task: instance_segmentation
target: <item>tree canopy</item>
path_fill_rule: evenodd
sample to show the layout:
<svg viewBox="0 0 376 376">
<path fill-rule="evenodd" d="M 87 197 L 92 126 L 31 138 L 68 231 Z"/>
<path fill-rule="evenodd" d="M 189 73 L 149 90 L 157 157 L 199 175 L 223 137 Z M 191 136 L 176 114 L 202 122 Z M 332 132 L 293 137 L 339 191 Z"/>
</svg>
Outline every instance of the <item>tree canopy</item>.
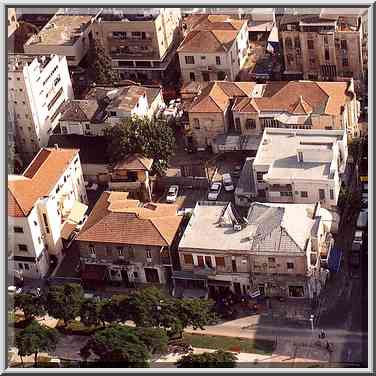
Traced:
<svg viewBox="0 0 376 376">
<path fill-rule="evenodd" d="M 164 331 L 156 329 L 144 329 L 140 330 L 124 326 L 116 325 L 95 333 L 80 352 L 82 359 L 88 359 L 92 353 L 98 357 L 100 362 L 110 367 L 147 367 L 151 354 L 157 352 L 166 350 L 167 345 L 167 336 Z"/>
<path fill-rule="evenodd" d="M 34 364 L 37 365 L 37 357 L 39 352 L 48 352 L 55 349 L 58 341 L 58 333 L 55 329 L 49 328 L 39 324 L 37 321 L 32 321 L 25 329 L 21 330 L 19 334 L 16 335 L 16 345 L 18 349 L 18 353 L 22 361 L 22 357 L 27 356 L 34 354 Z"/>
<path fill-rule="evenodd" d="M 49 315 L 57 319 L 63 320 L 65 325 L 70 321 L 75 319 L 80 313 L 81 305 L 84 299 L 84 294 L 81 285 L 71 283 L 73 284 L 66 284 L 62 286 L 54 286 L 50 287 L 47 295 L 46 304 L 47 311 Z"/>
<path fill-rule="evenodd" d="M 116 125 L 105 129 L 105 135 L 108 140 L 108 147 L 107 149 L 110 162 L 116 162 L 122 160 L 129 154 L 138 153 L 148 158 L 154 159 L 153 167 L 156 172 L 161 173 L 167 169 L 169 160 L 174 153 L 175 143 L 174 133 L 172 128 L 164 122 L 153 120 L 146 118 L 131 117 L 124 119 Z"/>
<path fill-rule="evenodd" d="M 214 352 L 210 353 L 208 352 L 200 354 L 195 354 L 191 353 L 182 357 L 175 363 L 178 368 L 233 368 L 236 366 L 236 362 L 237 358 L 234 354 L 230 352 L 226 352 L 221 350 Z"/>
<path fill-rule="evenodd" d="M 42 316 L 46 313 L 44 305 L 44 301 L 42 297 L 38 296 L 33 296 L 35 295 L 24 293 L 14 295 L 14 308 L 23 311 L 24 315 L 26 321 L 30 321 L 38 316 Z"/>
</svg>

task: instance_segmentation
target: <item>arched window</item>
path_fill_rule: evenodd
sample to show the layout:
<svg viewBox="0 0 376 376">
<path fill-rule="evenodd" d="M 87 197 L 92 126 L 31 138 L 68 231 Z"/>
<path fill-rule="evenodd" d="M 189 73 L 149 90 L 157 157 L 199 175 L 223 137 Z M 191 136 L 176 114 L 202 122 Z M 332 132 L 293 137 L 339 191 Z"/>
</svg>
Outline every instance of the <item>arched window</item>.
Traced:
<svg viewBox="0 0 376 376">
<path fill-rule="evenodd" d="M 286 48 L 291 49 L 292 49 L 292 41 L 290 37 L 287 37 L 285 40 L 285 44 Z"/>
</svg>

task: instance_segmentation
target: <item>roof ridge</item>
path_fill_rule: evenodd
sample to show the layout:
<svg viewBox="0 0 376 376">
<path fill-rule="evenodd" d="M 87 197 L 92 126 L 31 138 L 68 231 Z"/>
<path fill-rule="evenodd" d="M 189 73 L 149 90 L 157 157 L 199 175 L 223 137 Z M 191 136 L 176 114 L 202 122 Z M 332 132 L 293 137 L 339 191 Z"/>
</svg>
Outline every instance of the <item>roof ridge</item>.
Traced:
<svg viewBox="0 0 376 376">
<path fill-rule="evenodd" d="M 149 220 L 152 224 L 154 227 L 158 232 L 162 238 L 166 243 L 166 245 L 169 245 L 169 242 L 161 231 L 158 227 L 156 223 L 154 223 L 154 220 L 157 220 L 161 218 L 162 217 L 158 217 L 154 218 L 150 218 L 146 219 Z M 167 218 L 166 216 L 162 218 Z M 171 217 L 173 216 L 169 216 L 167 217 Z"/>
<path fill-rule="evenodd" d="M 214 87 L 218 87 L 227 98 L 228 100 L 229 96 L 226 93 L 217 82 L 218 81 L 215 81 L 212 88 L 209 93 L 209 98 L 211 98 L 217 107 L 222 111 L 223 111 L 222 109 L 216 101 L 211 95 L 211 92 Z"/>
<path fill-rule="evenodd" d="M 221 42 L 217 37 L 214 32 L 217 31 L 221 31 L 221 32 L 224 30 L 209 30 L 209 31 L 214 37 L 221 46 L 225 52 L 229 52 L 228 51 L 227 47 L 226 49 L 224 43 Z M 226 31 L 225 29 L 224 31 Z"/>
<path fill-rule="evenodd" d="M 324 112 L 326 112 L 327 107 L 330 97 L 328 93 L 320 86 L 318 82 L 311 82 L 314 83 L 327 97 L 325 105 Z"/>
<path fill-rule="evenodd" d="M 303 251 L 303 250 L 295 240 L 286 229 L 286 228 L 281 225 L 280 224 L 281 232 L 282 235 L 282 232 L 286 234 L 289 238 L 299 249 L 299 250 Z M 280 238 L 280 240 L 282 236 L 281 234 Z"/>
</svg>

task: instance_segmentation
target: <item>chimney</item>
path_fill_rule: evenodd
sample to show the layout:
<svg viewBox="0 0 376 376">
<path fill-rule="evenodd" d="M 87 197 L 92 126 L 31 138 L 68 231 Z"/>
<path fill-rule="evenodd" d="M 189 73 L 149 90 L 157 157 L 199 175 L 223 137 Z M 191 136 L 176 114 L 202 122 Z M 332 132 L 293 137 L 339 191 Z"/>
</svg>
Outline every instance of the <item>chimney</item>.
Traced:
<svg viewBox="0 0 376 376">
<path fill-rule="evenodd" d="M 60 149 L 59 148 L 59 145 L 58 144 L 54 144 L 55 151 L 56 150 Z"/>
</svg>

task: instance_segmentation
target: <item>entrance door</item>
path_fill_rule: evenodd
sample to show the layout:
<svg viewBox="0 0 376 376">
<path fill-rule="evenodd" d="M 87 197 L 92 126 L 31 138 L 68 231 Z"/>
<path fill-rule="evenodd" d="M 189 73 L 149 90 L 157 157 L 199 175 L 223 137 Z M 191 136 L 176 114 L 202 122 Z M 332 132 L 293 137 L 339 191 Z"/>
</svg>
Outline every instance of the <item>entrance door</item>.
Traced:
<svg viewBox="0 0 376 376">
<path fill-rule="evenodd" d="M 144 268 L 146 280 L 149 283 L 160 283 L 159 279 L 158 270 L 153 268 Z"/>
<path fill-rule="evenodd" d="M 234 282 L 233 285 L 235 292 L 236 295 L 241 295 L 241 287 L 240 283 L 236 282 Z"/>
</svg>

